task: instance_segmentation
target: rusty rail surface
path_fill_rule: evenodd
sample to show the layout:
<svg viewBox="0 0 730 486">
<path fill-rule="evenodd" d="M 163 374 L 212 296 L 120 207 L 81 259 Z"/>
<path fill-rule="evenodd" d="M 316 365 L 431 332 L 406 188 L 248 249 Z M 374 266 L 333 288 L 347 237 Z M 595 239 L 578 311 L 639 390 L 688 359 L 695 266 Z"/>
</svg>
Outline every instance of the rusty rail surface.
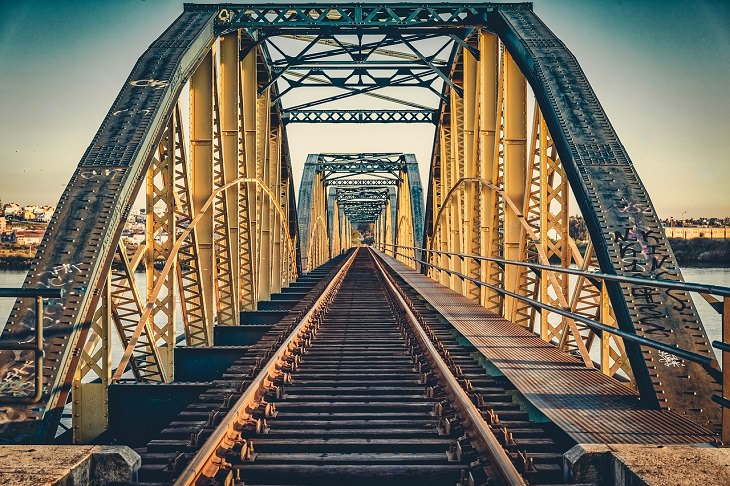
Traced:
<svg viewBox="0 0 730 486">
<path fill-rule="evenodd" d="M 311 345 L 306 332 L 318 329 L 321 318 L 329 309 L 358 253 L 354 251 L 340 268 L 319 297 L 265 364 L 193 458 L 176 478 L 174 485 L 205 484 L 209 481 L 218 482 L 225 476 L 222 472 L 231 469 L 225 458 L 238 444 L 247 447 L 247 443 L 242 437 L 242 431 L 253 416 L 254 412 L 263 401 L 268 389 L 273 386 L 277 376 L 281 374 L 286 359 L 298 349 Z M 383 284 L 384 291 L 393 297 L 392 301 L 421 345 L 425 358 L 430 364 L 448 400 L 461 418 L 477 451 L 485 456 L 498 484 L 521 485 L 527 484 L 508 453 L 493 433 L 478 406 L 474 404 L 465 387 L 453 373 L 446 361 L 448 355 L 442 356 L 437 348 L 438 339 L 434 332 L 418 319 L 408 302 L 374 253 L 369 250 L 358 250 L 367 251 Z"/>
<path fill-rule="evenodd" d="M 439 353 L 428 335 L 406 301 L 390 275 L 383 267 L 380 261 L 370 249 L 377 266 L 390 290 L 404 310 L 410 325 L 428 354 L 428 358 L 440 374 L 442 385 L 446 388 L 454 403 L 471 425 L 471 430 L 483 451 L 488 453 L 500 474 L 508 485 L 526 485 L 525 481 L 517 470 L 504 449 L 492 432 L 490 427 L 484 419 L 480 411 L 470 398 Z"/>
<path fill-rule="evenodd" d="M 225 451 L 231 450 L 239 435 L 240 426 L 250 415 L 251 410 L 257 402 L 261 400 L 265 388 L 270 385 L 283 360 L 299 343 L 300 337 L 314 322 L 314 318 L 326 305 L 336 291 L 354 258 L 357 252 L 353 252 L 324 290 L 322 294 L 307 313 L 303 316 L 298 324 L 257 375 L 195 456 L 180 474 L 174 484 L 179 486 L 193 484 L 203 477 L 212 478 L 224 464 Z"/>
</svg>

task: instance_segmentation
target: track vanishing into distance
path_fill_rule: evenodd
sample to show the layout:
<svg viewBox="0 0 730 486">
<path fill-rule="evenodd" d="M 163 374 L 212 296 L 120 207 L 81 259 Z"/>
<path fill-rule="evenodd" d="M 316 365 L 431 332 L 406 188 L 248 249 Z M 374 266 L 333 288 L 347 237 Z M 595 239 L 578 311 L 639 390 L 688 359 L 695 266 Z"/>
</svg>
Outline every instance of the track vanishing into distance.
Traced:
<svg viewBox="0 0 730 486">
<path fill-rule="evenodd" d="M 290 287 L 298 292 L 312 288 L 297 306 L 254 345 L 145 447 L 137 449 L 143 459 L 138 479 L 139 483 L 214 484 L 525 484 L 559 483 L 562 479 L 562 455 L 572 444 L 544 423 L 535 423 L 514 397 L 514 390 L 508 382 L 488 375 L 465 339 L 407 288 L 396 288 L 373 252 L 362 247 L 315 270 Z"/>
</svg>

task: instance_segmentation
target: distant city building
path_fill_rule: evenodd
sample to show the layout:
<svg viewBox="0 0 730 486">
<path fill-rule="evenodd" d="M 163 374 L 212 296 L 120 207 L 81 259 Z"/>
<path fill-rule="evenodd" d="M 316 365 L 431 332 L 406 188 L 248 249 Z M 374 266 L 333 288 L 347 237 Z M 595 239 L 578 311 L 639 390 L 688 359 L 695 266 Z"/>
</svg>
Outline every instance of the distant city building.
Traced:
<svg viewBox="0 0 730 486">
<path fill-rule="evenodd" d="M 30 229 L 19 229 L 15 231 L 15 243 L 19 245 L 39 245 L 41 242 L 45 232 L 44 230 Z"/>
<path fill-rule="evenodd" d="M 0 234 L 2 234 L 6 232 L 7 230 L 7 220 L 4 216 L 0 216 Z"/>
<path fill-rule="evenodd" d="M 3 215 L 7 218 L 16 218 L 22 211 L 21 206 L 15 203 L 8 203 L 3 206 Z"/>
<path fill-rule="evenodd" d="M 22 206 L 16 203 L 8 203 L 1 207 L 0 215 L 10 220 L 34 222 L 49 222 L 55 210 L 55 207 L 47 205 L 43 206 L 32 205 Z"/>
<path fill-rule="evenodd" d="M 668 238 L 689 239 L 701 238 L 716 239 L 726 239 L 730 238 L 730 227 L 713 227 L 709 226 L 691 227 L 675 227 L 665 226 L 665 233 Z"/>
</svg>

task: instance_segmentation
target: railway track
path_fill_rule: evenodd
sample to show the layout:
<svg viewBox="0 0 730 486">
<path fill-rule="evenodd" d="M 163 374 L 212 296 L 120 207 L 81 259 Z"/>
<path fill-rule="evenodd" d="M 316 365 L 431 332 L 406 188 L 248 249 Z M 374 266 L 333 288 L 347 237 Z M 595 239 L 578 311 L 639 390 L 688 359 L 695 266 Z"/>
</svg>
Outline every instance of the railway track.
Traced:
<svg viewBox="0 0 730 486">
<path fill-rule="evenodd" d="M 296 307 L 216 381 L 145 447 L 138 450 L 144 462 L 138 476 L 141 483 L 180 484 L 374 484 L 532 484 L 555 483 L 562 481 L 562 453 L 570 446 L 545 424 L 539 424 L 514 399 L 515 393 L 505 380 L 489 376 L 463 338 L 403 284 L 387 273 L 372 251 L 361 248 L 340 261 L 315 270 L 299 284 L 311 289 Z"/>
</svg>

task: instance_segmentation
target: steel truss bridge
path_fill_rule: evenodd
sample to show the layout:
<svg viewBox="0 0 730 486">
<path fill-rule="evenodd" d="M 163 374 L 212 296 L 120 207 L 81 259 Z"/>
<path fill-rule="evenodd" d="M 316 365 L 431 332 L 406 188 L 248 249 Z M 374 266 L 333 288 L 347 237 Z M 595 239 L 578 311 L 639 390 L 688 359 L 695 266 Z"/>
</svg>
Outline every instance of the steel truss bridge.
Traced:
<svg viewBox="0 0 730 486">
<path fill-rule="evenodd" d="M 21 289 L 0 289 L 0 297 L 18 296 L 0 341 L 0 438 L 6 443 L 115 441 L 145 448 L 143 468 L 145 479 L 183 484 L 313 474 L 314 481 L 406 474 L 424 480 L 483 484 L 488 476 L 510 484 L 557 479 L 565 444 L 596 441 L 678 443 L 730 442 L 729 377 L 722 374 L 689 292 L 700 294 L 728 318 L 730 289 L 685 283 L 644 185 L 574 56 L 525 3 L 409 4 L 191 4 L 139 58 L 67 185 Z M 440 453 L 418 455 L 406 466 L 396 449 L 367 450 L 362 463 L 333 462 L 317 477 L 308 455 L 336 424 L 296 415 L 298 409 L 320 414 L 314 395 L 332 393 L 332 380 L 339 384 L 327 414 L 347 416 L 357 443 L 357 420 L 376 420 L 424 410 L 443 440 L 421 439 Z M 425 123 L 436 127 L 424 196 L 415 155 L 400 153 L 314 153 L 306 159 L 297 199 L 287 133 L 292 123 Z M 146 194 L 146 242 L 130 248 L 122 237 L 124 224 L 139 194 Z M 569 236 L 568 217 L 571 194 L 585 220 L 590 241 L 577 243 Z M 537 425 L 520 406 L 503 403 L 511 389 L 543 417 Z M 374 432 L 403 427 L 404 446 L 417 418 L 402 416 Z M 286 435 L 288 416 L 314 431 L 309 439 Z M 367 413 L 355 403 L 371 392 L 388 398 Z M 358 248 L 357 228 L 373 236 L 374 248 Z M 402 377 L 414 372 L 414 380 L 387 386 L 388 374 Z M 140 289 L 133 274 L 143 265 L 147 283 Z M 343 454 L 360 450 L 343 445 L 320 451 Z M 408 349 L 408 366 L 399 369 L 401 348 Z M 339 360 L 340 375 L 331 378 L 330 360 Z M 416 395 L 400 396 L 418 384 Z M 371 365 L 371 377 L 357 374 Z"/>
</svg>

